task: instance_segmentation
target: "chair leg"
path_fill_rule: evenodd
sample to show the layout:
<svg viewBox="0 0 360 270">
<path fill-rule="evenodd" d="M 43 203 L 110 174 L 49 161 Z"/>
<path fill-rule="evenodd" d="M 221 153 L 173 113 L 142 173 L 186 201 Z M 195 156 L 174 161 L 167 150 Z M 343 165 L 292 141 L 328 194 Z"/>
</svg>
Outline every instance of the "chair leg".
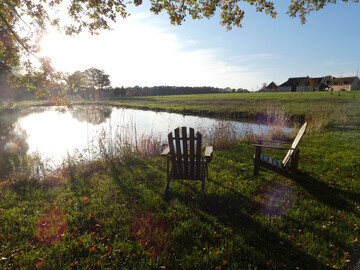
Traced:
<svg viewBox="0 0 360 270">
<path fill-rule="evenodd" d="M 202 181 L 202 192 L 201 190 L 202 196 L 205 196 L 205 177 Z"/>
<path fill-rule="evenodd" d="M 169 188 L 170 182 L 170 178 L 168 177 L 166 186 L 165 187 L 163 194 L 163 198 L 165 198 L 167 195 Z"/>
<path fill-rule="evenodd" d="M 257 146 L 255 150 L 254 163 L 254 168 L 253 175 L 254 177 L 258 176 L 260 167 L 260 158 L 262 150 L 262 148 Z M 261 143 L 259 142 L 259 144 L 263 144 Z"/>
<path fill-rule="evenodd" d="M 255 162 L 254 161 L 254 166 L 253 175 L 254 177 L 258 176 L 260 168 L 260 167 L 259 163 Z"/>
</svg>

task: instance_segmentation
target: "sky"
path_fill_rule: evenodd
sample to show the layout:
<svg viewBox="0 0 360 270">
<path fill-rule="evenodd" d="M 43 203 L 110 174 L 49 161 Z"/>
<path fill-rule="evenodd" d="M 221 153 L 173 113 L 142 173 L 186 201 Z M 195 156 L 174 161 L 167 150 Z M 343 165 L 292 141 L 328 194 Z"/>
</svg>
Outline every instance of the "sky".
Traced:
<svg viewBox="0 0 360 270">
<path fill-rule="evenodd" d="M 284 82 L 290 77 L 300 77 L 304 76 L 315 77 L 330 75 L 337 77 L 355 76 L 360 75 L 360 36 L 359 3 L 344 3 L 340 1 L 335 5 L 328 5 L 324 9 L 310 14 L 306 24 L 302 25 L 299 18 L 290 18 L 286 13 L 290 1 L 283 1 L 275 5 L 279 15 L 274 19 L 267 15 L 255 11 L 255 7 L 248 5 L 245 1 L 241 5 L 245 11 L 245 17 L 241 27 L 228 31 L 220 24 L 219 13 L 210 19 L 193 20 L 189 17 L 181 26 L 173 26 L 166 13 L 155 15 L 149 11 L 149 5 L 145 3 L 139 7 L 131 7 L 131 16 L 126 19 L 118 19 L 117 23 L 111 25 L 112 31 L 101 31 L 99 35 L 94 35 L 84 32 L 75 37 L 68 37 L 53 30 L 43 38 L 41 56 L 51 57 L 54 68 L 71 73 L 93 67 L 104 70 L 109 75 L 113 87 L 170 85 L 171 86 L 203 86 L 243 88 L 253 91 L 261 88 L 262 84 L 273 81 L 278 85 Z"/>
</svg>

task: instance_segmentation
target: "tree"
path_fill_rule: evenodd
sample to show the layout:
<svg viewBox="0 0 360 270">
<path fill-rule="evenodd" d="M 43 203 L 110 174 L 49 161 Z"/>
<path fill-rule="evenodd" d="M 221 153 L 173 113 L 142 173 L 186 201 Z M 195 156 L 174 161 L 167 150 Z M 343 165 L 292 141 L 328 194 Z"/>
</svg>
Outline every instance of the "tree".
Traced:
<svg viewBox="0 0 360 270">
<path fill-rule="evenodd" d="M 261 90 L 260 88 L 258 92 L 265 92 L 266 86 L 267 88 L 267 83 L 265 82 L 263 82 L 261 88 Z"/>
<path fill-rule="evenodd" d="M 85 83 L 87 88 L 92 88 L 98 90 L 105 89 L 109 87 L 110 86 L 110 82 L 109 75 L 105 74 L 106 73 L 102 70 L 97 69 L 92 67 L 84 71 Z"/>
<path fill-rule="evenodd" d="M 109 88 L 111 83 L 110 82 L 109 75 L 108 75 L 102 70 L 100 70 L 96 68 L 89 68 L 83 72 L 85 83 L 85 87 L 92 97 L 93 99 L 99 97 L 99 94 L 100 90 L 108 89 Z"/>
<path fill-rule="evenodd" d="M 113 89 L 114 93 L 115 96 L 117 97 L 121 96 L 125 96 L 126 95 L 126 91 L 124 87 L 122 85 L 121 89 L 120 87 L 117 87 Z"/>
<path fill-rule="evenodd" d="M 73 95 L 80 92 L 82 90 L 84 90 L 85 86 L 85 77 L 82 71 L 77 71 L 72 74 L 67 76 L 66 81 L 68 88 L 68 92 Z"/>
<path fill-rule="evenodd" d="M 40 68 L 36 70 L 29 67 L 27 74 L 23 76 L 18 76 L 12 75 L 12 86 L 13 88 L 22 86 L 26 86 L 29 91 L 32 91 L 37 98 L 51 98 L 51 102 L 55 104 L 63 104 L 66 100 L 65 101 L 66 87 L 66 80 L 65 75 L 61 72 L 56 71 L 52 66 L 50 58 L 40 58 Z"/>
</svg>

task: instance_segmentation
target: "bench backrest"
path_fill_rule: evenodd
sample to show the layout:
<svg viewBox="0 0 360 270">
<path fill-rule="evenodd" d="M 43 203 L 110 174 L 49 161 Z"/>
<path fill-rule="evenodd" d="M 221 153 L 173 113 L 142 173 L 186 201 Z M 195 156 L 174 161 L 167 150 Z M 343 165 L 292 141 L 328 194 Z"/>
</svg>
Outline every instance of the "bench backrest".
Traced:
<svg viewBox="0 0 360 270">
<path fill-rule="evenodd" d="M 307 122 L 305 122 L 301 128 L 299 130 L 291 146 L 291 148 L 296 148 L 302 137 L 305 133 L 307 125 Z M 289 150 L 286 155 L 283 161 L 282 162 L 283 166 L 286 166 L 290 159 L 292 154 L 293 154 L 294 150 Z"/>
<path fill-rule="evenodd" d="M 175 176 L 179 178 L 190 179 L 197 179 L 200 177 L 201 161 L 201 146 L 202 136 L 198 131 L 195 136 L 194 128 L 189 128 L 189 134 L 186 127 L 178 128 L 168 134 L 168 139 L 170 151 L 170 157 L 172 164 L 172 172 Z"/>
</svg>

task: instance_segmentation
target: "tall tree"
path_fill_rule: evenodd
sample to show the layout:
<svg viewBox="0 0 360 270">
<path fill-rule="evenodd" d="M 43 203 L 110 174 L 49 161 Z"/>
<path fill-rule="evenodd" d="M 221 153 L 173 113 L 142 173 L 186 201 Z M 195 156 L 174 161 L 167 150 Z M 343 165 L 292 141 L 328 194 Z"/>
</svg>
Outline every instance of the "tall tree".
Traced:
<svg viewBox="0 0 360 270">
<path fill-rule="evenodd" d="M 108 88 L 110 86 L 110 82 L 109 75 L 107 74 L 102 70 L 92 67 L 84 71 L 85 78 L 86 82 L 87 88 L 92 88 L 98 90 L 100 90 Z"/>
<path fill-rule="evenodd" d="M 71 94 L 73 95 L 80 92 L 82 90 L 84 90 L 85 86 L 85 76 L 83 72 L 79 71 L 76 71 L 72 74 L 67 76 L 66 80 L 65 78 L 67 85 L 69 94 Z"/>
<path fill-rule="evenodd" d="M 92 67 L 88 69 L 83 72 L 85 80 L 85 85 L 87 90 L 91 95 L 94 98 L 98 98 L 100 90 L 108 89 L 109 88 L 111 83 L 110 82 L 109 75 L 107 74 L 102 70 L 97 69 Z"/>
</svg>

